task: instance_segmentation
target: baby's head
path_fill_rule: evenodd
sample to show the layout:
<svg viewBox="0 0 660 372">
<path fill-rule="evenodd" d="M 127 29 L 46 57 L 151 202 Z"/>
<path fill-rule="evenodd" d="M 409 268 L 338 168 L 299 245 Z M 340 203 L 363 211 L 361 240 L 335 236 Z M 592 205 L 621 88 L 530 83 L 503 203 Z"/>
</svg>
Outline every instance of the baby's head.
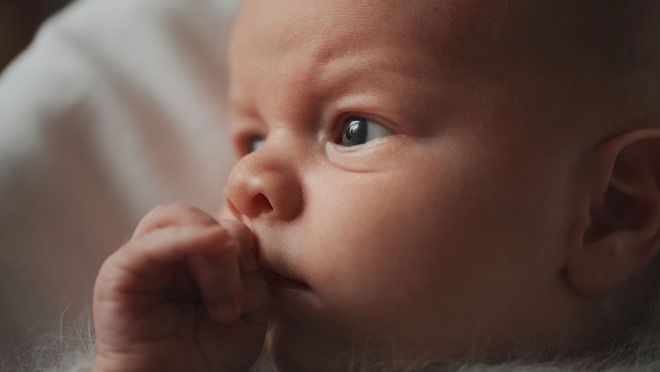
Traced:
<svg viewBox="0 0 660 372">
<path fill-rule="evenodd" d="M 261 263 L 271 272 L 272 316 L 268 346 L 279 366 L 300 369 L 336 368 L 338 363 L 404 360 L 460 362 L 468 358 L 491 362 L 513 358 L 536 359 L 593 355 L 621 342 L 650 314 L 650 296 L 658 282 L 653 265 L 660 243 L 660 103 L 659 8 L 653 1 L 549 1 L 386 0 L 245 0 L 231 40 L 231 104 L 235 144 L 240 156 L 226 187 L 227 210 L 250 226 L 259 239 Z"/>
</svg>

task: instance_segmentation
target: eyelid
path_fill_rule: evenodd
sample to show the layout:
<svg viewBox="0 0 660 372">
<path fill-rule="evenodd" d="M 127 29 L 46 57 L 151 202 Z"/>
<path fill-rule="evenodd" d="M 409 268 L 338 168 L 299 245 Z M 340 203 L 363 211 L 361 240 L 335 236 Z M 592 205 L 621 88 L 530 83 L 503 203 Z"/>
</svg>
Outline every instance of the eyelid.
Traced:
<svg viewBox="0 0 660 372">
<path fill-rule="evenodd" d="M 252 113 L 248 114 L 233 110 L 230 114 L 231 141 L 233 150 L 238 157 L 243 157 L 251 152 L 247 151 L 250 141 L 255 137 L 261 137 L 265 139 L 268 133 L 268 127 L 259 116 Z"/>
<path fill-rule="evenodd" d="M 248 128 L 243 128 L 237 129 L 232 133 L 232 146 L 234 151 L 238 157 L 242 157 L 248 155 L 254 151 L 250 151 L 250 142 L 257 138 L 261 138 L 264 142 L 267 136 L 268 135 L 261 133 L 263 132 L 253 130 Z"/>
<path fill-rule="evenodd" d="M 351 147 L 347 147 L 331 142 L 326 142 L 324 148 L 326 159 L 335 166 L 346 171 L 354 173 L 369 173 L 385 171 L 389 163 L 409 142 L 405 136 L 388 136 L 364 144 L 360 146 Z"/>
<path fill-rule="evenodd" d="M 247 152 L 250 153 L 257 151 L 263 144 L 266 140 L 265 136 L 257 135 L 249 137 L 248 138 L 246 142 L 247 142 Z"/>
<path fill-rule="evenodd" d="M 344 122 L 348 119 L 352 117 L 357 117 L 362 118 L 377 124 L 381 126 L 386 129 L 393 135 L 400 133 L 397 126 L 393 125 L 391 121 L 385 119 L 377 115 L 369 114 L 357 111 L 349 111 L 342 114 L 338 116 L 338 119 L 334 121 L 331 130 L 330 137 L 333 142 L 336 142 L 337 138 L 341 138 Z"/>
</svg>

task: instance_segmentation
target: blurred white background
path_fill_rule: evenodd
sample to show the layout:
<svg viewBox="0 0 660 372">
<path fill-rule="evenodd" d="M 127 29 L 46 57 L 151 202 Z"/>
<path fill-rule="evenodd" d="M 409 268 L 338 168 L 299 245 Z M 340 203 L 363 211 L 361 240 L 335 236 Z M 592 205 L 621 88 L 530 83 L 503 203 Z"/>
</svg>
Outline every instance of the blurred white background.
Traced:
<svg viewBox="0 0 660 372">
<path fill-rule="evenodd" d="M 22 50 L 25 48 L 33 37 L 39 25 L 42 21 L 62 7 L 66 5 L 71 0 L 0 0 L 0 71 Z"/>
<path fill-rule="evenodd" d="M 37 370 L 29 367 L 34 355 L 52 360 L 75 335 L 76 322 L 88 315 L 95 275 L 103 259 L 129 238 L 138 219 L 157 204 L 178 200 L 214 213 L 221 203 L 224 180 L 233 161 L 226 134 L 225 93 L 227 83 L 225 49 L 236 0 L 76 0 L 41 27 L 31 46 L 0 73 L 0 371 Z M 64 0 L 0 0 L 0 47 L 4 64 L 31 40 L 39 22 L 63 4 Z M 51 341 L 42 339 L 49 334 Z"/>
</svg>

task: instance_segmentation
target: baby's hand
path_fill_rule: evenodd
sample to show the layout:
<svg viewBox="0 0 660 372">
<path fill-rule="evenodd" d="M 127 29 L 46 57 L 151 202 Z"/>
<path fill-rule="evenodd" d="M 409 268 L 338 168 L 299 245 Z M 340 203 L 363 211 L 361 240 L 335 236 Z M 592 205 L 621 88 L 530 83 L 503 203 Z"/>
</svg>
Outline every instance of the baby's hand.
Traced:
<svg viewBox="0 0 660 372">
<path fill-rule="evenodd" d="M 171 371 L 245 371 L 255 362 L 264 341 L 267 313 L 267 285 L 257 266 L 254 237 L 248 228 L 239 222 L 229 221 L 219 222 L 201 211 L 181 205 L 173 205 L 154 209 L 139 224 L 132 239 L 106 260 L 101 268 L 95 284 L 93 309 L 97 352 L 94 368 L 94 372 Z"/>
</svg>

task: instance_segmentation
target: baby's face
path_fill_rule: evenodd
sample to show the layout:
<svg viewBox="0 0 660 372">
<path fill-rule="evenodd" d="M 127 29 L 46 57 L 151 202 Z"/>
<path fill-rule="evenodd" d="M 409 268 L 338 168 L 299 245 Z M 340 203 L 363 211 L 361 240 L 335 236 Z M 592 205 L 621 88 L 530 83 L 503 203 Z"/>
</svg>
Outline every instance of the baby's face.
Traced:
<svg viewBox="0 0 660 372">
<path fill-rule="evenodd" d="M 557 101 L 539 76 L 537 88 L 524 97 L 516 76 L 532 76 L 535 72 L 521 64 L 512 69 L 520 74 L 508 76 L 480 58 L 467 21 L 480 22 L 474 6 L 465 1 L 368 1 L 247 0 L 237 21 L 231 44 L 231 104 L 235 144 L 240 156 L 226 187 L 227 208 L 250 227 L 259 238 L 261 261 L 266 268 L 294 280 L 272 280 L 273 313 L 268 345 L 277 363 L 294 368 L 325 366 L 345 354 L 360 358 L 365 350 L 404 356 L 462 357 L 471 351 L 497 354 L 518 347 L 549 347 L 580 332 L 585 308 L 566 283 L 563 273 L 567 235 L 568 155 L 559 143 L 569 141 L 543 123 L 557 118 L 551 114 Z M 500 56 L 499 63 L 507 65 L 506 56 Z"/>
</svg>

